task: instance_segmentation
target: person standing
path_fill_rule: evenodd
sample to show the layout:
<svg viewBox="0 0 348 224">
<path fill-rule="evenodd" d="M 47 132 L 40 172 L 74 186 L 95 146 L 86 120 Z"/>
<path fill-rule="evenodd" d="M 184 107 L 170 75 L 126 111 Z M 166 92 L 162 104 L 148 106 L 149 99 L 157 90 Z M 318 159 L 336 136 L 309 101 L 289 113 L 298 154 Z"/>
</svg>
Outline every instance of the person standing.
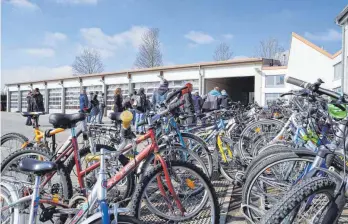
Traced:
<svg viewBox="0 0 348 224">
<path fill-rule="evenodd" d="M 184 85 L 188 88 L 182 90 L 182 98 L 185 102 L 183 106 L 182 107 L 183 112 L 187 114 L 188 115 L 194 115 L 195 111 L 194 105 L 191 92 L 192 92 L 193 88 L 192 84 L 191 83 L 187 83 Z M 190 124 L 194 123 L 196 119 L 195 118 L 194 116 L 191 116 L 186 119 L 186 124 Z"/>
<path fill-rule="evenodd" d="M 106 104 L 105 105 L 104 93 L 101 93 L 101 95 L 99 99 L 99 113 L 98 120 L 99 124 L 103 124 L 103 122 L 102 121 L 105 110 Z"/>
<path fill-rule="evenodd" d="M 87 110 L 88 108 L 88 98 L 86 92 L 86 91 L 87 90 L 83 89 L 80 94 L 79 100 L 80 108 L 80 112 L 83 112 Z"/>
<path fill-rule="evenodd" d="M 91 119 L 90 121 L 91 123 L 96 121 L 96 119 L 100 111 L 99 110 L 99 105 L 98 94 L 98 90 L 94 95 L 91 101 L 91 111 L 90 116 L 91 114 Z"/>
<path fill-rule="evenodd" d="M 32 103 L 33 107 L 33 111 L 36 112 L 45 112 L 44 103 L 43 97 L 38 88 L 35 88 L 35 89 L 32 96 L 33 104 Z"/>
<path fill-rule="evenodd" d="M 139 90 L 139 94 L 137 96 L 135 100 L 136 101 L 135 104 L 136 116 L 135 125 L 135 129 L 137 134 L 145 134 L 145 127 L 143 126 L 138 127 L 138 123 L 144 120 L 144 113 L 146 112 L 147 104 L 146 100 L 147 101 L 144 88 L 140 88 Z"/>
<path fill-rule="evenodd" d="M 202 107 L 203 103 L 203 99 L 200 97 L 198 92 L 195 92 L 195 93 L 192 97 L 195 110 L 195 113 L 198 114 L 196 115 L 201 114 Z"/>
<path fill-rule="evenodd" d="M 33 104 L 32 91 L 29 91 L 27 97 L 26 96 L 27 104 L 27 112 L 33 112 Z M 32 124 L 31 118 L 29 115 L 27 118 L 26 124 L 27 126 L 31 126 Z"/>
<path fill-rule="evenodd" d="M 220 90 L 219 92 L 219 87 L 216 87 L 212 90 L 203 98 L 204 102 L 202 108 L 203 112 L 206 112 L 219 109 L 219 98 L 221 95 Z"/>
<path fill-rule="evenodd" d="M 87 118 L 87 119 L 88 124 L 91 120 L 92 116 L 92 109 L 93 107 L 92 102 L 94 94 L 95 93 L 91 92 L 89 93 L 88 102 L 88 108 L 89 114 Z"/>
<path fill-rule="evenodd" d="M 115 91 L 114 98 L 114 112 L 123 112 L 123 100 L 121 88 L 117 88 Z"/>
<path fill-rule="evenodd" d="M 156 105 L 160 104 L 166 100 L 169 90 L 168 85 L 169 87 L 169 82 L 165 79 L 164 79 L 160 82 L 160 86 L 154 93 L 152 99 L 152 103 L 155 108 L 156 106 Z"/>
<path fill-rule="evenodd" d="M 222 90 L 221 92 L 221 96 L 218 98 L 220 99 L 219 106 L 221 108 L 228 108 L 229 106 L 229 102 L 231 101 L 228 94 L 227 94 L 226 90 Z"/>
</svg>

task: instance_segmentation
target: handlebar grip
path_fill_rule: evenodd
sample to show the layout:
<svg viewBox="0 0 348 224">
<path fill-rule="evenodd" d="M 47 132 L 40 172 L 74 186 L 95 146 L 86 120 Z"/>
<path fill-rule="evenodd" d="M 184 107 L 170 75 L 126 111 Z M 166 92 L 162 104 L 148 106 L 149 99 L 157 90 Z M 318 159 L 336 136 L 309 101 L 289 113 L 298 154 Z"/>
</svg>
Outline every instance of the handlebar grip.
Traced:
<svg viewBox="0 0 348 224">
<path fill-rule="evenodd" d="M 148 123 L 146 119 L 144 120 L 143 120 L 137 123 L 137 126 L 142 126 L 147 124 Z"/>
<path fill-rule="evenodd" d="M 319 87 L 317 91 L 317 93 L 326 95 L 336 99 L 339 99 L 341 96 L 339 93 L 329 90 Z"/>
<path fill-rule="evenodd" d="M 305 88 L 307 88 L 311 85 L 307 82 L 303 81 L 299 79 L 298 79 L 288 76 L 289 77 L 285 77 L 287 78 L 285 79 L 287 83 L 300 87 Z"/>
<path fill-rule="evenodd" d="M 284 93 L 279 96 L 282 97 L 289 95 L 294 95 L 294 93 L 292 92 L 286 92 L 288 93 Z"/>
<path fill-rule="evenodd" d="M 165 100 L 165 104 L 167 104 L 171 102 L 171 100 L 183 90 L 189 87 L 185 86 L 181 88 L 176 91 L 169 96 L 168 99 Z"/>
</svg>

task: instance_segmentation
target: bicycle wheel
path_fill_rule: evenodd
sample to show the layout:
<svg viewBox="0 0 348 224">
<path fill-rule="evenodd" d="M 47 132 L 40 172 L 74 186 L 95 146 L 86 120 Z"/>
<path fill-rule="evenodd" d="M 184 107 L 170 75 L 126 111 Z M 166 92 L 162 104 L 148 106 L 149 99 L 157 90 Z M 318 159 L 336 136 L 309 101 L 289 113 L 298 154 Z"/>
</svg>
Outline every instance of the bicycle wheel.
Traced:
<svg viewBox="0 0 348 224">
<path fill-rule="evenodd" d="M 267 224 L 290 223 L 317 223 L 326 215 L 327 211 L 328 205 L 335 200 L 334 197 L 334 193 L 336 186 L 335 182 L 326 177 L 316 177 L 307 179 L 296 185 L 270 210 L 269 210 L 261 221 L 261 223 Z"/>
<path fill-rule="evenodd" d="M 117 202 L 125 200 L 129 201 L 134 191 L 135 187 L 135 181 L 133 173 L 131 173 L 114 187 L 108 190 L 107 196 L 110 202 Z M 99 168 L 86 173 L 85 179 L 86 187 L 91 189 L 97 181 Z M 90 148 L 86 147 L 79 150 L 80 162 L 81 168 L 85 169 L 90 166 L 97 161 L 86 162 L 86 157 L 90 152 Z M 111 160 L 113 161 L 108 161 L 109 165 L 107 167 L 108 178 L 114 176 L 120 169 L 123 165 L 117 160 Z M 66 163 L 67 171 L 70 175 L 76 175 L 76 170 L 75 161 L 73 156 L 71 156 Z M 97 144 L 96 147 L 98 149 L 104 148 L 110 151 L 116 151 L 116 149 L 112 147 L 105 145 L 101 145 Z M 122 206 L 126 206 L 127 203 L 121 203 Z"/>
<path fill-rule="evenodd" d="M 1 160 L 2 160 L 8 156 L 13 152 L 16 150 L 23 148 L 29 141 L 29 139 L 23 135 L 18 133 L 8 133 L 2 136 L 1 137 Z"/>
<path fill-rule="evenodd" d="M 184 148 L 179 144 L 174 146 L 168 147 L 164 146 L 160 146 L 160 148 L 158 151 L 160 155 L 168 161 L 184 161 L 193 164 L 199 168 L 208 176 L 209 174 L 208 170 L 206 166 L 198 154 L 190 150 Z M 154 160 L 155 156 L 156 155 L 152 154 L 147 157 L 145 161 L 141 167 L 141 171 L 140 174 L 146 174 L 154 165 Z M 138 179 L 142 180 L 142 176 Z"/>
<path fill-rule="evenodd" d="M 19 163 L 22 159 L 27 158 L 33 158 L 45 161 L 49 161 L 54 156 L 47 149 L 41 148 L 28 147 L 14 152 L 2 161 L 1 168 L 1 176 L 13 178 L 16 182 L 21 183 L 21 187 L 18 193 L 21 197 L 31 193 L 34 186 L 35 175 L 32 173 L 19 170 Z M 50 180 L 48 180 L 47 184 L 40 189 L 40 194 L 45 195 L 57 195 L 61 201 L 68 200 L 72 197 L 73 192 L 72 188 L 72 184 L 69 173 L 67 171 L 64 165 L 60 164 L 57 164 L 58 166 L 56 173 Z M 48 215 L 48 210 L 52 210 L 52 207 L 49 203 L 46 207 L 45 204 L 40 204 L 38 214 L 46 212 L 46 218 L 53 218 L 53 216 L 58 216 L 57 218 L 63 221 L 68 217 L 64 215 L 60 216 L 57 213 L 53 214 L 52 212 Z M 28 203 L 23 203 L 21 208 L 21 212 L 28 212 L 30 206 L 30 202 Z M 46 181 L 47 175 L 41 177 L 41 181 L 42 183 Z"/>
<path fill-rule="evenodd" d="M 250 172 L 255 169 L 258 165 L 262 163 L 265 159 L 278 154 L 279 153 L 284 153 L 284 151 L 291 150 L 291 148 L 281 144 L 273 144 L 275 145 L 271 145 L 264 147 L 265 148 L 267 147 L 267 150 L 263 150 L 258 156 L 252 159 L 247 168 L 245 171 L 243 179 L 246 180 L 246 179 L 249 175 Z"/>
<path fill-rule="evenodd" d="M 134 217 L 121 214 L 118 214 L 117 220 L 117 224 L 142 224 L 144 222 L 142 222 Z M 103 224 L 101 218 L 98 219 L 89 223 L 93 224 Z M 112 221 L 114 221 L 114 215 L 113 213 L 110 217 L 111 224 L 114 223 L 116 224 L 116 223 Z"/>
<path fill-rule="evenodd" d="M 166 220 L 181 222 L 190 221 L 199 219 L 202 222 L 219 223 L 220 216 L 219 205 L 215 191 L 207 176 L 198 168 L 191 164 L 181 161 L 168 161 L 167 164 L 174 190 L 185 210 L 183 213 L 178 207 L 176 201 L 173 196 L 169 193 L 169 188 L 165 179 L 162 165 L 158 165 L 147 173 L 137 187 L 132 200 L 132 210 L 137 218 L 142 221 L 147 221 L 163 223 Z M 190 194 L 196 190 L 194 189 L 204 187 L 204 189 L 199 195 L 195 194 Z M 158 183 L 162 183 L 164 187 L 159 187 Z"/>
<path fill-rule="evenodd" d="M 247 126 L 243 131 L 240 137 L 238 144 L 239 150 L 241 153 L 245 153 L 249 156 L 253 157 L 257 155 L 259 150 L 263 147 L 267 145 L 270 141 L 274 139 L 283 127 L 284 123 L 278 120 L 272 119 L 267 119 L 263 120 L 260 120 L 252 123 Z"/>
<path fill-rule="evenodd" d="M 0 202 L 1 216 L 0 223 L 6 224 L 19 223 L 19 217 L 20 215 L 19 208 L 15 206 L 15 207 L 3 211 L 2 209 L 7 206 L 8 206 L 17 200 L 16 198 L 13 198 L 13 191 L 12 193 L 10 188 L 9 190 L 2 182 L 0 185 Z"/>
<path fill-rule="evenodd" d="M 315 154 L 310 152 L 303 152 L 303 154 L 297 154 L 293 151 L 290 150 L 279 153 L 266 159 L 251 171 L 244 184 L 242 191 L 242 205 L 244 205 L 243 210 L 244 214 L 255 222 L 259 221 L 263 214 L 264 213 L 259 211 L 267 211 L 279 200 L 283 197 L 283 195 L 291 189 L 293 185 L 297 183 L 303 176 L 307 172 L 315 158 Z"/>
<path fill-rule="evenodd" d="M 208 170 L 208 177 L 210 177 L 212 176 L 213 168 L 213 161 L 212 156 L 207 145 L 202 138 L 190 133 L 183 132 L 181 134 L 186 145 L 188 149 L 192 150 L 193 151 L 199 155 Z"/>
</svg>

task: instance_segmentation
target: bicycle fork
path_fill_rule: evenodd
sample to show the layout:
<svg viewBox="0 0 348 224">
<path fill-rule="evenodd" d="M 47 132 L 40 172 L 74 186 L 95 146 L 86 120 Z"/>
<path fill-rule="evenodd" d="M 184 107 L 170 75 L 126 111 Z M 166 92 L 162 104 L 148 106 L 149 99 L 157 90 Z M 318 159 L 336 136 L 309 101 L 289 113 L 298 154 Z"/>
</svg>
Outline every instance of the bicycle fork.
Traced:
<svg viewBox="0 0 348 224">
<path fill-rule="evenodd" d="M 174 190 L 174 188 L 171 181 L 167 165 L 164 159 L 157 153 L 155 155 L 155 164 L 156 166 L 156 161 L 159 160 L 163 168 L 164 175 L 169 189 L 169 191 L 173 197 L 176 204 L 181 212 L 182 215 L 184 215 L 185 209 L 182 205 L 180 200 L 178 196 Z M 160 175 L 157 175 L 157 180 L 160 191 L 162 195 L 165 199 L 167 201 L 168 207 L 172 210 L 174 210 L 170 203 L 170 200 L 166 194 Z"/>
</svg>

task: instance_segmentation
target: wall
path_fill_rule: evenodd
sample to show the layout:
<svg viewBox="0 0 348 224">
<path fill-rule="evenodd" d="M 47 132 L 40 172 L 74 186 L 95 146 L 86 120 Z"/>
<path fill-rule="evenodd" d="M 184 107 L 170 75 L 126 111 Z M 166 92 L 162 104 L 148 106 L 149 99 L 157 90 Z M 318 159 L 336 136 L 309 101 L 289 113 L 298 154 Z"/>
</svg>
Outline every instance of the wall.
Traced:
<svg viewBox="0 0 348 224">
<path fill-rule="evenodd" d="M 288 86 L 285 82 L 284 87 L 275 87 L 267 88 L 266 85 L 266 78 L 267 76 L 278 75 L 284 75 L 286 76 L 288 72 L 288 69 L 286 68 L 279 68 L 275 67 L 271 69 L 266 68 L 262 70 L 261 83 L 261 105 L 266 105 L 265 98 L 265 94 L 270 93 L 283 93 L 287 92 L 291 89 L 289 84 Z"/>
<path fill-rule="evenodd" d="M 290 55 L 288 65 L 288 76 L 294 77 L 306 81 L 311 82 L 315 82 L 320 77 L 325 83 L 322 87 L 331 88 L 331 84 L 333 79 L 333 72 L 332 59 L 326 55 L 311 47 L 304 43 L 304 42 L 293 36 L 291 44 Z M 295 88 L 294 86 L 290 86 L 291 89 Z"/>
</svg>

